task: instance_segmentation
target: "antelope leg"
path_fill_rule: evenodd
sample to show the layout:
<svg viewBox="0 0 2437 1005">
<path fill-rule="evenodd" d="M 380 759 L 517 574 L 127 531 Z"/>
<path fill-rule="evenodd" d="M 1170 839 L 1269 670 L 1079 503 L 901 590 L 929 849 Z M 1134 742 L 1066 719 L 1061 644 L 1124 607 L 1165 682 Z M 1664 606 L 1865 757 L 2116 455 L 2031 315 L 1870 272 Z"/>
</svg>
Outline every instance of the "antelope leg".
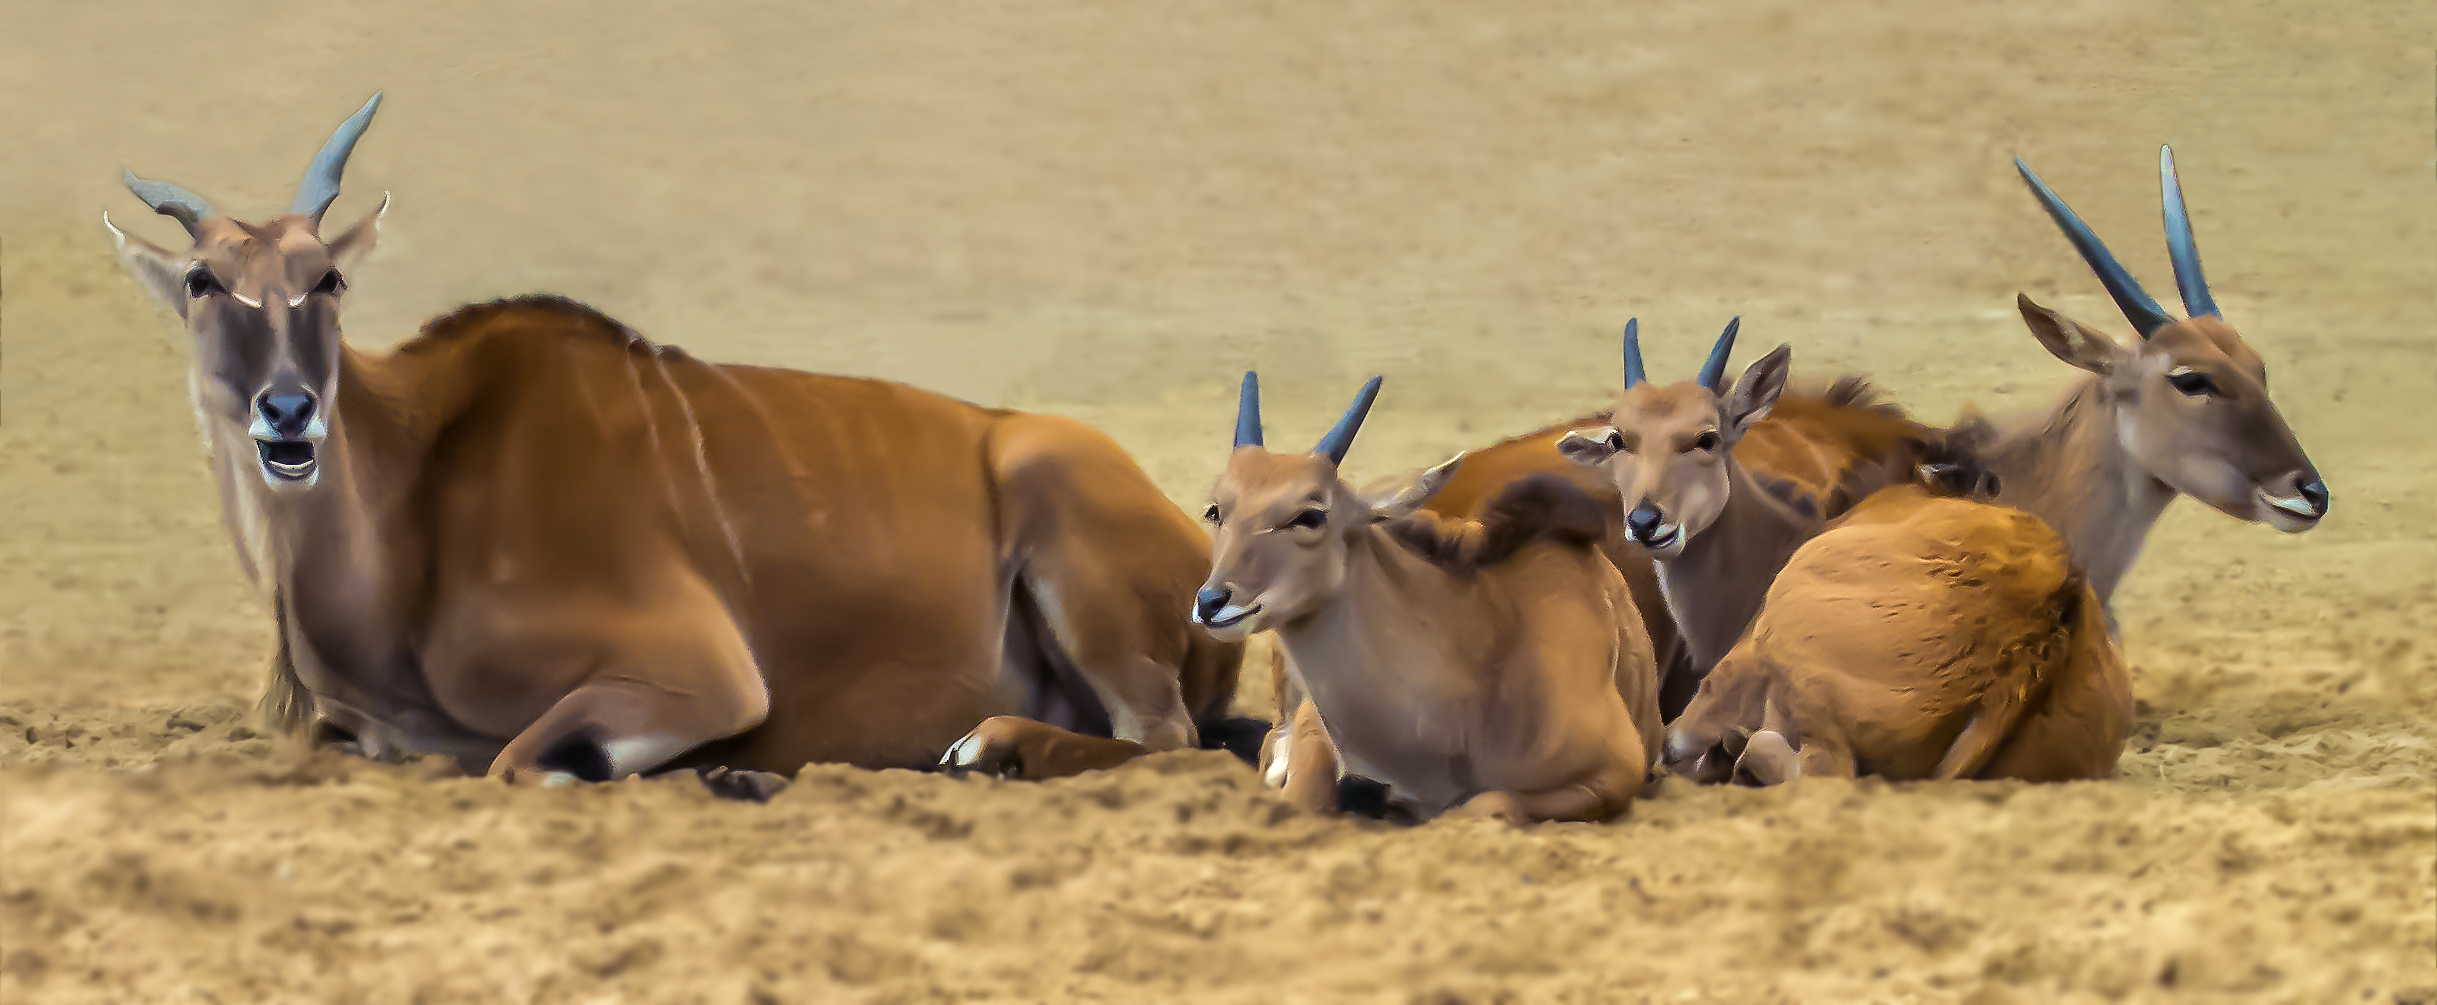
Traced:
<svg viewBox="0 0 2437 1005">
<path fill-rule="evenodd" d="M 603 675 L 575 688 L 509 743 L 491 764 L 489 776 L 512 781 L 558 773 L 586 781 L 607 781 L 654 768 L 693 747 L 744 731 L 759 723 L 767 714 L 767 695 L 756 688 L 717 686 L 708 676 L 694 678 L 692 688 L 679 688 L 635 676 Z"/>
<path fill-rule="evenodd" d="M 1068 776 L 1088 771 L 1115 767 L 1151 751 L 1134 740 L 1088 736 L 1034 720 L 1007 715 L 987 719 L 949 748 L 939 762 L 942 767 L 1007 777 L 1035 780 Z"/>
</svg>

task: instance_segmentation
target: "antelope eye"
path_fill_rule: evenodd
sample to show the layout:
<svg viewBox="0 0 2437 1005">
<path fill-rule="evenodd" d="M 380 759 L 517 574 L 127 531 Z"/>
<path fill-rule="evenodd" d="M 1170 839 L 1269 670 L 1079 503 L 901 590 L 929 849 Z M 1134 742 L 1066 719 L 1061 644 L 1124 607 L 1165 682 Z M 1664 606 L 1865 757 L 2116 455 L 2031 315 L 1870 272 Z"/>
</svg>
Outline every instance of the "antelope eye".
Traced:
<svg viewBox="0 0 2437 1005">
<path fill-rule="evenodd" d="M 1638 438 L 1629 438 L 1621 430 L 1610 430 L 1607 439 L 1607 444 L 1610 448 L 1619 452 L 1631 453 L 1636 450 L 1638 443 Z"/>
<path fill-rule="evenodd" d="M 344 281 L 337 270 L 333 269 L 327 272 L 311 290 L 311 294 L 336 295 L 346 287 Z"/>
<path fill-rule="evenodd" d="M 222 292 L 222 288 L 215 278 L 206 267 L 199 263 L 189 269 L 185 277 L 185 291 L 190 298 L 200 298 L 216 292 Z"/>
<path fill-rule="evenodd" d="M 1214 502 L 1204 512 L 1203 519 L 1214 526 L 1219 525 L 1222 521 L 1219 507 Z"/>
<path fill-rule="evenodd" d="M 1317 508 L 1303 510 L 1285 525 L 1290 528 L 1301 529 L 1317 529 L 1325 525 L 1327 518 L 1327 514 L 1325 510 Z"/>
<path fill-rule="evenodd" d="M 1692 443 L 1691 449 L 1701 451 L 1714 451 L 1720 444 L 1720 436 L 1715 430 L 1701 432 Z"/>
<path fill-rule="evenodd" d="M 2207 375 L 2187 368 L 2178 368 L 2165 376 L 2168 382 L 2179 392 L 2187 396 L 2196 397 L 2210 396 L 2218 393 L 2217 388 Z"/>
</svg>

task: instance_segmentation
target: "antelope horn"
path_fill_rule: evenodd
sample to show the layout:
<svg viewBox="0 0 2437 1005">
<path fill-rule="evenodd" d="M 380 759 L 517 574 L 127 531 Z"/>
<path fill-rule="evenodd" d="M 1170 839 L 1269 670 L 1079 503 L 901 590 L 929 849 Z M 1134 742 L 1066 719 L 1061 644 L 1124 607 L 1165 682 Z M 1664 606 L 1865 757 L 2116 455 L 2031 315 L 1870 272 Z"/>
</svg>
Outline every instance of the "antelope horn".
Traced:
<svg viewBox="0 0 2437 1005">
<path fill-rule="evenodd" d="M 1341 464 L 1382 385 L 1384 378 L 1375 376 L 1366 382 L 1345 414 L 1320 440 L 1312 452 L 1326 455 L 1333 466 Z"/>
<path fill-rule="evenodd" d="M 1629 388 L 1647 380 L 1638 342 L 1638 318 L 1629 319 L 1624 331 L 1623 342 L 1624 374 L 1623 387 Z"/>
<path fill-rule="evenodd" d="M 317 227 L 329 207 L 339 194 L 341 175 L 354 147 L 369 124 L 382 99 L 381 93 L 377 92 L 360 109 L 341 124 L 315 156 L 299 185 L 290 209 L 291 213 L 305 216 Z"/>
<path fill-rule="evenodd" d="M 129 189 L 157 213 L 177 219 L 191 235 L 195 233 L 199 220 L 214 215 L 214 210 L 200 197 L 174 184 L 142 179 L 127 170 L 122 181 Z"/>
<path fill-rule="evenodd" d="M 2051 217 L 2075 246 L 2127 318 L 2144 339 L 2172 321 L 2142 289 L 2134 278 L 2112 255 L 2091 229 L 2051 190 L 2042 182 L 2020 158 L 2015 158 L 2015 165 Z"/>
<path fill-rule="evenodd" d="M 2208 288 L 2202 269 L 2170 146 L 2162 145 L 2160 167 L 2163 215 L 2169 251 L 2181 296 L 2189 317 L 2221 315 Z"/>
<path fill-rule="evenodd" d="M 1257 377 L 1253 371 L 1246 371 L 1241 386 L 1234 444 L 1235 448 L 1263 446 L 1262 428 Z"/>
<path fill-rule="evenodd" d="M 1737 315 L 1728 324 L 1715 344 L 1713 350 L 1700 373 L 1698 380 L 1702 387 L 1715 391 L 1719 390 L 1739 328 L 1740 319 Z"/>
</svg>

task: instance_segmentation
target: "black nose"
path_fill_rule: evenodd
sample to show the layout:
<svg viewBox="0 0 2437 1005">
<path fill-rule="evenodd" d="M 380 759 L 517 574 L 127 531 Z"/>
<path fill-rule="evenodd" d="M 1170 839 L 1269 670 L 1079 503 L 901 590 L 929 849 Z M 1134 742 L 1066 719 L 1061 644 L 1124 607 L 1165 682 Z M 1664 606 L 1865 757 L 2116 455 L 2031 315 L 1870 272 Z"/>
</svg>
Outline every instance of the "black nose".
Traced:
<svg viewBox="0 0 2437 1005">
<path fill-rule="evenodd" d="M 1657 532 L 1662 520 L 1661 510 L 1646 501 L 1632 510 L 1626 517 L 1625 523 L 1629 536 L 1635 540 L 1646 543 Z"/>
<path fill-rule="evenodd" d="M 266 391 L 256 398 L 256 407 L 260 416 L 276 435 L 284 438 L 293 439 L 302 437 L 307 430 L 315 408 L 315 399 L 310 393 L 277 393 Z"/>
<path fill-rule="evenodd" d="M 2322 480 L 2315 475 L 2302 481 L 2297 487 L 2297 492 L 2311 505 L 2318 515 L 2323 516 L 2327 514 L 2330 504 L 2330 495 Z"/>
<path fill-rule="evenodd" d="M 1230 598 L 1232 592 L 1224 586 L 1200 590 L 1196 595 L 1195 600 L 1196 620 L 1206 624 L 1216 616 L 1219 610 L 1225 606 Z"/>
</svg>

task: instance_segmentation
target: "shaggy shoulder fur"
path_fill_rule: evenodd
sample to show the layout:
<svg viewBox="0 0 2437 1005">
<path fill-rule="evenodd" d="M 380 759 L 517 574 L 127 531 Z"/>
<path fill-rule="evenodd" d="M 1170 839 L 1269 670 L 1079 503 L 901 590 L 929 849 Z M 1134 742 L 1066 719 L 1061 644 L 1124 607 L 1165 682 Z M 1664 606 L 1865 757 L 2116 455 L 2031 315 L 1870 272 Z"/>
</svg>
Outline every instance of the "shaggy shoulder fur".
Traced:
<svg viewBox="0 0 2437 1005">
<path fill-rule="evenodd" d="M 1609 516 L 1591 495 L 1560 475 L 1539 473 L 1517 480 L 1498 492 L 1475 519 L 1448 518 L 1425 512 L 1390 522 L 1384 529 L 1392 539 L 1434 564 L 1457 572 L 1469 572 L 1501 562 L 1533 542 L 1545 540 L 1577 548 L 1596 548 L 1606 533 Z"/>
</svg>

